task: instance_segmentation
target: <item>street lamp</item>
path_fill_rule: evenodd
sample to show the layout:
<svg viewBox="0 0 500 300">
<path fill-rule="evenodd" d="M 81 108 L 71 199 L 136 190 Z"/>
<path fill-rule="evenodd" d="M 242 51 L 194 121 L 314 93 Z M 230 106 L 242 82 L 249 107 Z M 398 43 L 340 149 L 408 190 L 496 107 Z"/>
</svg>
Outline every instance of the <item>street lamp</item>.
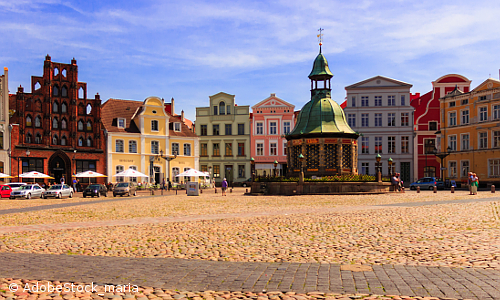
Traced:
<svg viewBox="0 0 500 300">
<path fill-rule="evenodd" d="M 377 154 L 376 158 L 376 162 L 377 172 L 381 172 L 380 162 L 381 160 L 381 155 L 379 154 Z"/>
<path fill-rule="evenodd" d="M 299 154 L 300 169 L 301 171 L 300 175 L 300 179 L 303 183 L 304 176 L 303 165 L 304 157 L 301 152 L 300 156 Z"/>
<path fill-rule="evenodd" d="M 276 170 L 278 163 L 276 159 L 273 164 L 274 164 L 274 176 L 277 177 L 277 170 Z"/>
<path fill-rule="evenodd" d="M 251 174 L 252 182 L 256 181 L 255 180 L 255 160 L 252 156 L 250 160 L 251 166 Z"/>
<path fill-rule="evenodd" d="M 389 167 L 388 171 L 389 169 L 388 175 L 391 176 L 392 174 L 392 170 L 393 160 L 394 159 L 390 158 L 388 160 L 388 169 Z"/>
<path fill-rule="evenodd" d="M 443 168 L 444 163 L 444 159 L 451 154 L 451 150 L 452 150 L 450 146 L 448 146 L 446 152 L 437 152 L 437 149 L 435 149 L 435 156 L 441 159 L 441 180 L 445 181 L 444 180 L 444 166 Z"/>
</svg>

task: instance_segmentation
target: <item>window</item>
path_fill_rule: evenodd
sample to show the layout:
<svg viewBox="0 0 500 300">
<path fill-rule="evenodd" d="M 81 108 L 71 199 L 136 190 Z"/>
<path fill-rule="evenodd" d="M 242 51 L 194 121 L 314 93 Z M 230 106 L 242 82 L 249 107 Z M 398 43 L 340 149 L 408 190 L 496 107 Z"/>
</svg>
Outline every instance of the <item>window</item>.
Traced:
<svg viewBox="0 0 500 300">
<path fill-rule="evenodd" d="M 54 145 L 58 145 L 58 140 L 59 140 L 57 135 L 54 135 L 52 139 L 52 144 Z"/>
<path fill-rule="evenodd" d="M 430 122 L 428 123 L 428 127 L 429 131 L 436 131 L 437 129 L 437 122 L 435 121 Z"/>
<path fill-rule="evenodd" d="M 220 156 L 220 148 L 219 143 L 214 143 L 213 146 L 213 156 Z"/>
<path fill-rule="evenodd" d="M 270 155 L 275 156 L 277 155 L 277 143 L 270 143 Z"/>
<path fill-rule="evenodd" d="M 454 101 L 450 102 L 449 103 L 449 107 L 455 107 L 456 106 L 456 102 Z"/>
<path fill-rule="evenodd" d="M 469 134 L 462 134 L 461 137 L 461 149 L 462 151 L 467 150 L 469 150 Z"/>
<path fill-rule="evenodd" d="M 381 127 L 382 125 L 382 114 L 380 113 L 375 113 L 375 127 Z"/>
<path fill-rule="evenodd" d="M 61 121 L 61 129 L 67 129 L 67 123 L 66 119 L 63 118 Z"/>
<path fill-rule="evenodd" d="M 356 97 L 352 96 L 351 99 L 351 107 L 356 107 Z"/>
<path fill-rule="evenodd" d="M 283 122 L 283 133 L 285 134 L 289 134 L 291 129 L 291 122 L 287 121 Z"/>
<path fill-rule="evenodd" d="M 409 126 L 409 113 L 401 113 L 401 126 Z"/>
<path fill-rule="evenodd" d="M 435 148 L 436 144 L 436 140 L 434 139 L 424 139 L 424 154 L 430 154 L 434 153 Z"/>
<path fill-rule="evenodd" d="M 287 154 L 287 142 L 285 141 L 283 145 L 283 151 L 284 153 L 282 154 L 286 156 Z"/>
<path fill-rule="evenodd" d="M 208 172 L 208 168 L 207 165 L 201 165 L 200 167 L 200 171 L 203 172 Z"/>
<path fill-rule="evenodd" d="M 215 106 L 213 108 L 214 115 L 218 115 L 218 108 L 219 107 Z"/>
<path fill-rule="evenodd" d="M 59 87 L 56 85 L 54 85 L 53 88 L 53 96 L 58 96 L 59 94 Z"/>
<path fill-rule="evenodd" d="M 67 105 L 64 101 L 61 105 L 61 112 L 63 113 L 67 113 Z"/>
<path fill-rule="evenodd" d="M 494 105 L 493 108 L 493 119 L 496 119 L 494 120 L 500 119 L 500 105 Z"/>
<path fill-rule="evenodd" d="M 32 125 L 32 120 L 31 116 L 28 115 L 26 118 L 26 126 L 31 127 Z"/>
<path fill-rule="evenodd" d="M 488 115 L 487 106 L 484 106 L 479 108 L 479 121 L 482 122 L 487 121 L 488 119 Z"/>
<path fill-rule="evenodd" d="M 348 114 L 348 125 L 351 127 L 356 127 L 356 121 L 355 114 Z"/>
<path fill-rule="evenodd" d="M 263 156 L 264 154 L 264 144 L 262 143 L 257 143 L 256 146 L 257 156 Z"/>
<path fill-rule="evenodd" d="M 122 153 L 124 152 L 124 141 L 122 140 L 116 140 L 115 145 L 115 152 L 119 152 Z M 80 139 L 83 141 L 83 140 L 81 137 Z M 82 146 L 81 144 L 80 146 Z"/>
<path fill-rule="evenodd" d="M 369 114 L 365 113 L 361 114 L 361 122 L 362 120 L 361 126 L 364 127 L 368 127 L 369 125 Z"/>
<path fill-rule="evenodd" d="M 461 105 L 467 105 L 469 103 L 468 99 L 464 99 L 461 101 Z"/>
<path fill-rule="evenodd" d="M 159 154 L 159 142 L 157 141 L 151 141 L 151 153 L 154 154 Z"/>
<path fill-rule="evenodd" d="M 137 153 L 137 142 L 134 140 L 130 140 L 129 143 L 129 153 Z"/>
<path fill-rule="evenodd" d="M 118 128 L 125 128 L 125 119 L 123 118 L 118 118 L 117 121 Z"/>
<path fill-rule="evenodd" d="M 396 150 L 396 145 L 395 136 L 389 136 L 388 139 L 388 153 L 396 153 L 395 148 Z"/>
<path fill-rule="evenodd" d="M 230 105 L 227 105 L 226 108 L 226 114 L 229 115 L 231 114 L 230 109 Z"/>
<path fill-rule="evenodd" d="M 57 102 L 53 102 L 52 109 L 53 107 L 53 112 L 57 113 L 58 111 L 58 103 Z"/>
<path fill-rule="evenodd" d="M 124 166 L 118 165 L 115 168 L 115 174 L 117 174 L 124 171 Z M 119 176 L 115 178 L 117 182 L 122 182 L 124 181 L 124 177 L 120 176 Z"/>
<path fill-rule="evenodd" d="M 382 137 L 375 137 L 375 152 L 376 154 L 381 153 L 382 153 Z"/>
<path fill-rule="evenodd" d="M 395 103 L 396 96 L 392 95 L 388 96 L 388 106 L 393 106 L 397 105 Z"/>
<path fill-rule="evenodd" d="M 172 173 L 173 181 L 178 183 L 180 181 L 180 177 L 176 176 L 179 174 L 180 174 L 180 169 L 178 167 L 174 167 L 173 169 L 172 167 Z"/>
<path fill-rule="evenodd" d="M 469 162 L 468 160 L 463 160 L 465 161 L 461 161 L 461 177 L 467 177 L 468 175 L 468 173 L 470 169 Z"/>
<path fill-rule="evenodd" d="M 256 125 L 256 134 L 261 135 L 263 135 L 263 122 L 257 122 Z"/>
<path fill-rule="evenodd" d="M 361 106 L 364 107 L 368 107 L 369 105 L 369 97 L 367 96 L 362 96 L 361 99 Z"/>
<path fill-rule="evenodd" d="M 361 174 L 369 174 L 369 164 L 368 162 L 365 162 L 361 163 Z"/>
<path fill-rule="evenodd" d="M 224 115 L 225 113 L 225 101 L 224 103 L 223 101 L 219 103 L 219 113 L 220 115 Z"/>
<path fill-rule="evenodd" d="M 78 114 L 81 115 L 85 115 L 85 108 L 83 104 L 84 103 L 80 103 L 78 107 Z"/>
<path fill-rule="evenodd" d="M 61 145 L 65 146 L 67 144 L 67 140 L 65 136 L 64 135 L 61 139 Z"/>
<path fill-rule="evenodd" d="M 409 136 L 401 136 L 401 153 L 406 154 L 410 153 L 409 152 Z"/>
<path fill-rule="evenodd" d="M 388 113 L 388 126 L 395 126 L 395 113 Z"/>
<path fill-rule="evenodd" d="M 382 96 L 375 96 L 374 98 L 375 102 L 375 106 L 382 106 Z"/>
<path fill-rule="evenodd" d="M 457 149 L 457 136 L 455 135 L 450 135 L 449 137 L 448 144 L 449 142 L 448 146 L 450 147 L 451 151 L 456 151 Z"/>
<path fill-rule="evenodd" d="M 493 138 L 493 148 L 499 148 L 500 146 L 500 131 L 494 131 L 492 132 Z"/>
<path fill-rule="evenodd" d="M 59 128 L 58 127 L 58 119 L 56 118 L 54 118 L 52 124 L 54 126 L 51 126 L 55 129 Z"/>
<path fill-rule="evenodd" d="M 129 180 L 133 182 L 137 182 L 137 177 L 129 177 Z M 137 167 L 135 166 L 129 166 L 129 169 L 132 169 L 137 171 Z"/>
<path fill-rule="evenodd" d="M 245 154 L 245 144 L 243 143 L 238 143 L 238 156 L 244 156 Z"/>
<path fill-rule="evenodd" d="M 92 124 L 90 120 L 88 120 L 87 123 L 86 130 L 88 131 L 92 131 Z"/>
<path fill-rule="evenodd" d="M 159 131 L 158 120 L 152 120 L 151 123 L 151 130 L 156 132 Z"/>
<path fill-rule="evenodd" d="M 405 102 L 405 95 L 401 95 L 401 106 L 405 106 L 406 105 Z"/>
<path fill-rule="evenodd" d="M 27 133 L 25 138 L 25 142 L 27 143 L 31 143 L 32 139 L 32 137 L 31 133 Z"/>
<path fill-rule="evenodd" d="M 40 128 L 41 126 L 41 118 L 42 117 L 38 116 L 36 117 L 35 118 L 35 127 Z"/>
<path fill-rule="evenodd" d="M 40 134 L 38 132 L 35 137 L 35 142 L 36 144 L 40 144 L 42 143 L 42 139 Z"/>
<path fill-rule="evenodd" d="M 238 124 L 238 135 L 244 135 L 245 133 L 245 125 L 243 124 Z"/>
<path fill-rule="evenodd" d="M 78 140 L 78 146 L 83 146 L 83 139 L 81 136 Z"/>
<path fill-rule="evenodd" d="M 174 125 L 174 131 L 176 132 L 180 132 L 181 130 L 181 123 L 177 122 L 175 122 Z"/>
<path fill-rule="evenodd" d="M 499 177 L 500 175 L 500 159 L 491 159 L 488 161 L 489 165 L 489 177 Z"/>
<path fill-rule="evenodd" d="M 362 137 L 362 153 L 365 154 L 369 154 L 369 137 Z"/>
<path fill-rule="evenodd" d="M 238 178 L 245 178 L 245 166 L 243 165 L 238 165 Z"/>
<path fill-rule="evenodd" d="M 457 162 L 455 161 L 449 161 L 449 177 L 452 178 L 456 178 L 457 176 Z"/>
<path fill-rule="evenodd" d="M 215 178 L 219 178 L 220 176 L 220 165 L 213 165 L 213 177 Z"/>
<path fill-rule="evenodd" d="M 184 146 L 184 155 L 187 156 L 191 156 L 191 144 L 185 143 Z"/>
<path fill-rule="evenodd" d="M 92 141 L 91 137 L 88 137 L 87 140 L 87 147 L 92 147 Z"/>
<path fill-rule="evenodd" d="M 449 123 L 448 121 L 449 126 L 456 126 L 457 124 L 456 116 L 456 112 L 449 112 L 448 116 L 449 118 Z"/>
<path fill-rule="evenodd" d="M 269 134 L 274 135 L 278 134 L 277 133 L 277 122 L 270 122 L 269 125 Z"/>
<path fill-rule="evenodd" d="M 461 113 L 461 123 L 462 125 L 469 124 L 469 110 L 462 110 Z"/>
<path fill-rule="evenodd" d="M 201 148 L 201 152 L 200 156 L 208 156 L 208 144 L 206 143 L 202 143 L 200 147 L 201 147 L 200 150 Z"/>
<path fill-rule="evenodd" d="M 479 135 L 479 149 L 487 149 L 488 147 L 488 133 L 486 132 L 480 132 Z"/>
<path fill-rule="evenodd" d="M 479 96 L 479 100 L 478 98 L 479 101 L 487 100 L 487 96 Z"/>
<path fill-rule="evenodd" d="M 177 143 L 172 143 L 171 151 L 171 155 L 178 155 L 180 154 L 179 149 L 179 144 Z"/>
<path fill-rule="evenodd" d="M 232 143 L 225 143 L 225 156 L 230 156 L 234 155 L 232 153 Z"/>
<path fill-rule="evenodd" d="M 213 135 L 219 135 L 219 125 L 213 125 Z"/>
<path fill-rule="evenodd" d="M 207 131 L 208 133 L 207 129 L 207 125 L 201 125 L 200 128 L 201 130 L 200 135 L 203 136 L 207 136 Z"/>
<path fill-rule="evenodd" d="M 63 97 L 67 97 L 68 95 L 68 91 L 66 86 L 63 86 L 61 90 L 61 96 Z"/>
<path fill-rule="evenodd" d="M 232 124 L 225 124 L 225 135 L 232 135 Z"/>
<path fill-rule="evenodd" d="M 436 168 L 433 166 L 426 166 L 428 167 L 424 167 L 424 177 L 435 177 L 436 173 Z"/>
</svg>

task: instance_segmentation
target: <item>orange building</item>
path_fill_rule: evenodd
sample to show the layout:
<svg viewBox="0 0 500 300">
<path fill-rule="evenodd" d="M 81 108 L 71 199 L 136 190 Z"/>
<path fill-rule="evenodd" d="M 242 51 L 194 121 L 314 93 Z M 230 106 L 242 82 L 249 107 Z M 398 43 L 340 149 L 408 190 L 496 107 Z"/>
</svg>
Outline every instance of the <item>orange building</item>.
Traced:
<svg viewBox="0 0 500 300">
<path fill-rule="evenodd" d="M 456 89 L 440 99 L 441 115 L 441 143 L 440 152 L 437 156 L 443 159 L 442 171 L 445 178 L 466 183 L 468 171 L 476 172 L 481 186 L 496 185 L 500 184 L 500 80 L 489 78 L 471 91 L 466 93 Z"/>
</svg>

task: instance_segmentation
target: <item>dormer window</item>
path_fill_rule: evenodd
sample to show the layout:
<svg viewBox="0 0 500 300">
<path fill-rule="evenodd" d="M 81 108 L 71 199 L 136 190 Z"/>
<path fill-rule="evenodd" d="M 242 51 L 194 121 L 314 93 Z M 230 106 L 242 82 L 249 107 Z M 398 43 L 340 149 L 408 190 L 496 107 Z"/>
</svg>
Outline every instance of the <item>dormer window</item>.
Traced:
<svg viewBox="0 0 500 300">
<path fill-rule="evenodd" d="M 117 120 L 117 124 L 118 128 L 122 128 L 124 129 L 126 125 L 126 122 L 124 118 L 118 118 Z"/>
<path fill-rule="evenodd" d="M 181 131 L 181 123 L 177 122 L 175 123 L 174 124 L 174 131 L 179 132 Z"/>
<path fill-rule="evenodd" d="M 156 132 L 160 131 L 159 130 L 158 120 L 152 120 L 151 123 L 151 130 Z"/>
</svg>

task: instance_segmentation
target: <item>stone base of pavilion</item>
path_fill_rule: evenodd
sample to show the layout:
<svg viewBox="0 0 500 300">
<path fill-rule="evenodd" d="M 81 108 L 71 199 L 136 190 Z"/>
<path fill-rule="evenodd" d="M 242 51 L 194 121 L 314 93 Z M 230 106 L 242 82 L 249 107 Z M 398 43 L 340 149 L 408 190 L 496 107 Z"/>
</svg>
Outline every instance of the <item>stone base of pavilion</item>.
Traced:
<svg viewBox="0 0 500 300">
<path fill-rule="evenodd" d="M 304 182 L 301 184 L 298 182 L 253 182 L 251 188 L 250 195 L 284 195 L 288 196 L 297 195 L 332 194 L 344 195 L 353 194 L 378 194 L 390 192 L 391 186 L 390 182 Z"/>
</svg>

